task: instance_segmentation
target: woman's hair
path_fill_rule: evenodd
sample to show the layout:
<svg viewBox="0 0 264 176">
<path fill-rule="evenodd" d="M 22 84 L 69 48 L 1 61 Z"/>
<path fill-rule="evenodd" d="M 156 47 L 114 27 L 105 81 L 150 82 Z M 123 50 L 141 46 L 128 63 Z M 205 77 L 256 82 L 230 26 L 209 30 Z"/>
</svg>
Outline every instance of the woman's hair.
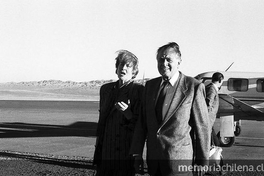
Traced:
<svg viewBox="0 0 264 176">
<path fill-rule="evenodd" d="M 116 58 L 116 64 L 115 62 L 116 69 L 118 68 L 119 64 L 123 64 L 132 63 L 133 65 L 133 77 L 131 78 L 135 78 L 139 71 L 138 68 L 138 58 L 132 53 L 126 50 L 121 50 L 117 51 L 118 54 Z"/>
</svg>

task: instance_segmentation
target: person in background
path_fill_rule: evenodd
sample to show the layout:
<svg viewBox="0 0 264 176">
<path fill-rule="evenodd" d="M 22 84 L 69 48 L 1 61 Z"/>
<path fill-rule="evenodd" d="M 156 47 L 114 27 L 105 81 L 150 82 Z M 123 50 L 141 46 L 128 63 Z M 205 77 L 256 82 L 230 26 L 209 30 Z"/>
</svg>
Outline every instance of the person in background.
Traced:
<svg viewBox="0 0 264 176">
<path fill-rule="evenodd" d="M 138 118 L 140 108 L 142 92 L 143 92 L 143 85 L 134 82 L 134 79 L 138 73 L 138 58 L 132 53 L 126 50 L 119 50 L 116 59 L 115 68 L 116 66 L 116 73 L 118 77 L 118 81 L 105 84 L 100 89 L 100 101 L 99 118 L 96 136 L 97 136 L 94 158 L 94 163 L 97 167 L 96 176 L 131 176 L 135 174 L 133 164 L 133 158 L 129 154 L 129 150 L 131 145 L 135 124 Z"/>
<path fill-rule="evenodd" d="M 207 107 L 205 101 L 205 89 L 204 85 L 193 78 L 185 75 L 179 71 L 179 67 L 182 60 L 178 43 L 172 42 L 163 46 L 158 49 L 156 58 L 159 72 L 161 76 L 153 79 L 146 82 L 142 100 L 142 110 L 138 121 L 136 127 L 130 152 L 135 158 L 135 169 L 137 173 L 142 173 L 144 168 L 142 155 L 145 142 L 146 140 L 147 154 L 147 159 L 148 173 L 152 176 L 158 176 L 191 175 L 193 174 L 192 170 L 179 170 L 183 166 L 190 168 L 195 165 L 202 167 L 208 165 L 210 142 L 210 136 L 211 128 L 209 121 Z"/>
<path fill-rule="evenodd" d="M 212 76 L 212 82 L 206 86 L 206 103 L 207 105 L 210 122 L 211 128 L 212 126 L 211 141 L 211 145 L 213 146 L 220 146 L 220 143 L 216 134 L 213 127 L 214 123 L 215 122 L 219 106 L 219 99 L 218 92 L 220 89 L 222 85 L 224 78 L 223 74 L 219 72 L 215 72 Z"/>
</svg>

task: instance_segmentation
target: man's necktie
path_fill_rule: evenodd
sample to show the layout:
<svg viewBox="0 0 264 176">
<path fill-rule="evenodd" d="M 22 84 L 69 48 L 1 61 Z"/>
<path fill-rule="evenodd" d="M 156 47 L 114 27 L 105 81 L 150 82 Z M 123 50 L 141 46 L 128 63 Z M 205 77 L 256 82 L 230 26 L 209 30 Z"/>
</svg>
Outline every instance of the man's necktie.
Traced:
<svg viewBox="0 0 264 176">
<path fill-rule="evenodd" d="M 160 91 L 158 99 L 156 105 L 156 114 L 158 121 L 159 125 L 161 123 L 163 118 L 163 114 L 162 111 L 165 97 L 167 92 L 167 88 L 169 83 L 168 81 L 164 81 L 161 86 L 160 89 Z"/>
</svg>

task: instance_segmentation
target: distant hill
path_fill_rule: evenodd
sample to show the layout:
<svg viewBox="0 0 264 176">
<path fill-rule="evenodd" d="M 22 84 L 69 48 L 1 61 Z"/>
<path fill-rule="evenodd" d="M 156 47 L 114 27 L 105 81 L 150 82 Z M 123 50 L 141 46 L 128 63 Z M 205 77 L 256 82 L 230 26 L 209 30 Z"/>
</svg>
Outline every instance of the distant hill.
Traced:
<svg viewBox="0 0 264 176">
<path fill-rule="evenodd" d="M 62 80 L 44 80 L 40 81 L 20 82 L 14 82 L 0 83 L 0 100 L 71 100 L 78 101 L 76 100 L 87 101 L 99 101 L 99 91 L 101 86 L 106 83 L 115 81 L 117 80 L 95 80 L 87 82 L 62 81 Z M 134 81 L 138 82 L 143 83 L 143 80 L 136 80 Z"/>
<path fill-rule="evenodd" d="M 80 82 L 70 81 L 52 80 L 41 80 L 43 81 L 39 81 L 21 82 L 13 82 L 1 83 L 0 85 L 11 86 L 25 86 L 32 87 L 30 86 L 39 87 L 55 87 L 60 88 L 64 87 L 73 88 L 79 87 L 77 88 L 98 88 L 102 85 L 108 82 L 112 82 L 114 80 L 95 80 L 87 82 Z"/>
<path fill-rule="evenodd" d="M 70 81 L 52 80 L 41 80 L 43 81 L 39 81 L 21 82 L 16 82 L 0 83 L 0 85 L 4 85 L 9 86 L 7 85 L 14 86 L 16 85 L 21 86 L 26 86 L 31 87 L 29 86 L 44 87 L 59 87 L 57 88 L 66 87 L 71 87 L 86 88 L 90 88 L 94 89 L 99 88 L 104 84 L 115 81 L 117 80 L 95 80 L 87 82 L 78 82 Z M 134 80 L 137 82 L 142 83 L 143 80 L 141 79 L 139 80 Z M 145 79 L 145 81 L 147 80 L 149 79 Z"/>
</svg>

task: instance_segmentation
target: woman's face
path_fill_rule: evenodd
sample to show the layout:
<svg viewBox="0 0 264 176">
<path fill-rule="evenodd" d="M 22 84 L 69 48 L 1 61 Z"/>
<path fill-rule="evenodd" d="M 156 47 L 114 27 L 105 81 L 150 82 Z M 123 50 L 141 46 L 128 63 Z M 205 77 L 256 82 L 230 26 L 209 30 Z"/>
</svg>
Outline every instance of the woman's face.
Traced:
<svg viewBox="0 0 264 176">
<path fill-rule="evenodd" d="M 118 67 L 117 68 L 117 73 L 119 80 L 123 81 L 121 82 L 126 82 L 130 80 L 134 76 L 133 71 L 133 63 L 131 62 L 128 62 L 124 63 L 119 63 Z"/>
</svg>

